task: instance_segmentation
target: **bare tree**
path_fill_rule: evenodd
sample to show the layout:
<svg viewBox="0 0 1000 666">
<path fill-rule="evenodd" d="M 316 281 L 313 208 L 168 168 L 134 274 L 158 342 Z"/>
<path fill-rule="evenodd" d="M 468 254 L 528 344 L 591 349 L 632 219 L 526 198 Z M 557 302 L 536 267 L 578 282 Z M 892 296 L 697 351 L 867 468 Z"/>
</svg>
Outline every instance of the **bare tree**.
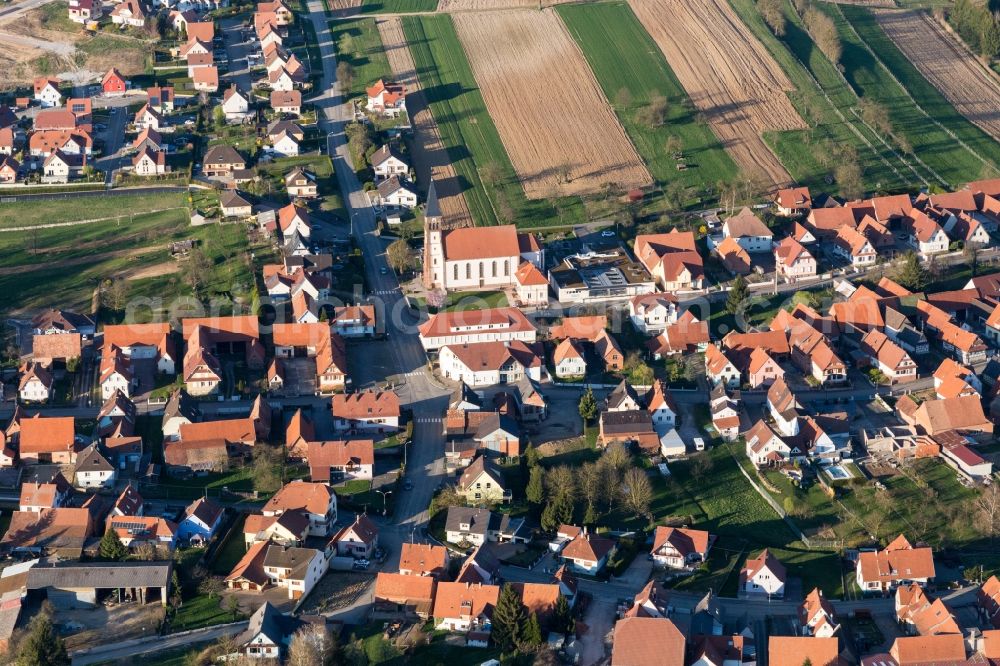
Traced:
<svg viewBox="0 0 1000 666">
<path fill-rule="evenodd" d="M 101 291 L 101 301 L 104 306 L 113 311 L 123 311 L 127 302 L 129 291 L 129 286 L 127 280 L 120 278 L 110 278 L 104 281 Z"/>
<path fill-rule="evenodd" d="M 550 498 L 560 497 L 565 496 L 565 497 L 574 498 L 577 490 L 576 483 L 576 476 L 575 472 L 565 465 L 561 465 L 548 471 L 545 478 L 546 489 Z"/>
<path fill-rule="evenodd" d="M 624 496 L 625 506 L 638 517 L 650 517 L 650 506 L 653 494 L 652 485 L 646 472 L 638 467 L 631 467 L 625 471 L 622 482 L 622 492 Z"/>
<path fill-rule="evenodd" d="M 984 534 L 988 536 L 993 540 L 1000 531 L 1000 489 L 995 483 L 980 494 L 976 501 L 976 506 L 979 512 L 981 520 L 979 521 Z"/>
<path fill-rule="evenodd" d="M 805 13 L 803 19 L 807 29 L 819 48 L 835 66 L 839 64 L 842 53 L 842 47 L 836 25 L 832 19 L 821 10 L 811 6 Z"/>
<path fill-rule="evenodd" d="M 329 631 L 323 627 L 315 625 L 307 625 L 294 634 L 289 644 L 288 655 L 286 662 L 288 666 L 324 666 L 334 660 L 334 654 L 336 650 L 336 643 Z"/>
<path fill-rule="evenodd" d="M 757 8 L 764 20 L 772 30 L 775 35 L 779 37 L 784 36 L 786 29 L 786 17 L 783 11 L 782 4 L 782 0 L 757 0 Z"/>
<path fill-rule="evenodd" d="M 410 247 L 406 241 L 399 239 L 389 245 L 386 251 L 388 262 L 397 273 L 404 273 L 410 268 L 412 259 Z"/>
<path fill-rule="evenodd" d="M 631 461 L 631 457 L 628 451 L 622 443 L 618 442 L 612 442 L 607 447 L 601 457 L 601 462 L 608 465 L 612 468 L 617 470 L 621 470 L 628 466 Z"/>
</svg>

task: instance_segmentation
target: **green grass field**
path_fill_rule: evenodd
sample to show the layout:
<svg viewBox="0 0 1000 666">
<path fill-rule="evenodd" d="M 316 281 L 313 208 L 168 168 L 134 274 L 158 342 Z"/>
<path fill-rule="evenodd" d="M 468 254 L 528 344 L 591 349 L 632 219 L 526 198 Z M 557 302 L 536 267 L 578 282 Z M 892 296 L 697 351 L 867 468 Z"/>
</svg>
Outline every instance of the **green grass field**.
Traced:
<svg viewBox="0 0 1000 666">
<path fill-rule="evenodd" d="M 122 275 L 129 279 L 129 298 L 161 299 L 165 307 L 175 298 L 192 294 L 167 249 L 169 241 L 194 238 L 213 264 L 205 280 L 205 293 L 228 293 L 240 285 L 252 286 L 253 278 L 247 258 L 249 249 L 246 232 L 241 225 L 190 227 L 187 209 L 179 209 L 154 213 L 141 213 L 115 220 L 25 231 L 0 232 L 0 291 L 17 296 L 5 300 L 11 311 L 23 311 L 54 305 L 56 296 L 60 307 L 89 311 L 94 290 L 102 280 Z M 85 218 L 92 214 L 85 211 L 65 211 Z M 98 208 L 105 206 L 101 199 L 93 199 Z M 161 268 L 144 277 L 143 270 Z"/>
<path fill-rule="evenodd" d="M 363 0 L 362 5 L 360 9 L 361 13 L 389 13 L 412 12 L 432 12 L 437 8 L 438 0 Z"/>
<path fill-rule="evenodd" d="M 905 170 L 905 166 L 856 117 L 850 110 L 858 104 L 858 98 L 839 75 L 834 66 L 817 48 L 788 3 L 783 6 L 788 21 L 785 36 L 779 39 L 765 24 L 752 0 L 730 0 L 731 6 L 771 54 L 796 88 L 788 95 L 800 115 L 811 127 L 811 131 L 770 132 L 764 138 L 796 181 L 820 191 L 836 190 L 827 182 L 838 164 L 834 152 L 840 146 L 852 147 L 857 154 L 867 189 L 874 191 L 900 191 L 913 189 L 922 183 L 919 177 Z"/>
<path fill-rule="evenodd" d="M 577 223 L 583 220 L 583 205 L 579 198 L 560 199 L 553 202 L 542 200 L 529 201 L 525 196 L 477 85 L 449 15 L 432 16 L 409 16 L 403 18 L 403 27 L 420 80 L 441 136 L 459 178 L 474 221 L 479 225 L 492 225 L 502 222 L 513 222 L 521 226 L 545 226 Z M 481 174 L 486 165 L 494 165 L 500 176 L 495 182 L 485 182 Z"/>
<path fill-rule="evenodd" d="M 187 194 L 183 192 L 173 193 L 126 196 L 54 199 L 30 199 L 22 198 L 14 203 L 0 203 L 0 227 L 13 227 L 30 226 L 55 222 L 65 222 L 92 219 L 100 219 L 123 215 L 135 214 L 170 208 L 186 207 L 187 203 Z"/>
<path fill-rule="evenodd" d="M 557 9 L 569 31 L 583 52 L 600 85 L 641 156 L 656 179 L 662 183 L 676 182 L 685 186 L 703 189 L 736 176 L 736 165 L 723 148 L 708 125 L 697 120 L 689 98 L 656 45 L 625 2 L 608 2 L 595 4 L 561 5 Z M 640 109 L 648 104 L 653 94 L 665 96 L 669 104 L 669 116 L 665 125 L 654 128 L 636 119 Z M 691 168 L 678 172 L 677 162 L 666 150 L 666 139 L 672 135 L 680 139 L 685 157 Z M 629 102 L 622 107 L 619 90 L 627 90 Z"/>
<path fill-rule="evenodd" d="M 842 64 L 845 76 L 859 96 L 874 100 L 886 108 L 895 131 L 906 137 L 920 160 L 937 175 L 937 186 L 955 188 L 967 181 L 981 177 L 984 173 L 984 157 L 995 167 L 1000 153 L 1000 146 L 957 113 L 954 109 L 919 73 L 878 26 L 869 10 L 863 8 L 817 3 L 836 22 L 843 46 Z M 964 141 L 965 147 L 950 135 L 949 131 Z"/>
<path fill-rule="evenodd" d="M 338 62 L 346 62 L 353 67 L 354 76 L 350 86 L 343 91 L 347 99 L 363 94 L 365 88 L 380 79 L 390 79 L 393 73 L 388 62 L 374 18 L 361 18 L 330 22 L 330 29 L 333 43 L 336 49 Z"/>
</svg>

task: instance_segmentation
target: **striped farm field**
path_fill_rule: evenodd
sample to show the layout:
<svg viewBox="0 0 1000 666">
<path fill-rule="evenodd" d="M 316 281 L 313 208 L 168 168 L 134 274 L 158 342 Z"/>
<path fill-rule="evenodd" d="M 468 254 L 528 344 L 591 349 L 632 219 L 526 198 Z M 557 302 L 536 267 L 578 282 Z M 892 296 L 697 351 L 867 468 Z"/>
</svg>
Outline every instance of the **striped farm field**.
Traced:
<svg viewBox="0 0 1000 666">
<path fill-rule="evenodd" d="M 403 28 L 421 85 L 461 185 L 470 212 L 477 226 L 513 222 L 521 226 L 540 226 L 577 223 L 583 219 L 583 209 L 579 198 L 565 198 L 557 201 L 527 199 L 481 94 L 450 15 L 403 16 Z"/>
<path fill-rule="evenodd" d="M 859 96 L 873 100 L 885 107 L 895 132 L 900 133 L 913 147 L 914 155 L 936 175 L 938 187 L 953 188 L 984 175 L 984 164 L 996 168 L 1000 159 L 1000 145 L 962 116 L 916 69 L 896 47 L 879 26 L 871 11 L 863 7 L 817 3 L 836 23 L 843 47 L 841 62 L 846 78 Z"/>
<path fill-rule="evenodd" d="M 528 198 L 536 199 L 597 193 L 610 182 L 626 190 L 650 185 L 652 178 L 608 103 L 581 52 L 553 9 L 540 11 L 520 10 L 454 14 L 453 21 L 482 95 Z"/>
<path fill-rule="evenodd" d="M 765 132 L 803 130 L 807 127 L 786 94 L 795 88 L 768 51 L 740 20 L 726 0 L 630 0 L 629 3 L 639 20 L 656 43 L 699 111 L 703 113 L 716 135 L 723 141 L 736 163 L 746 172 L 771 185 L 787 184 L 791 179 L 788 172 L 761 137 Z"/>
<path fill-rule="evenodd" d="M 704 188 L 736 177 L 736 165 L 708 125 L 696 119 L 690 99 L 654 42 L 624 1 L 561 5 L 556 10 L 585 56 L 607 99 L 611 100 L 619 119 L 653 176 L 661 183 L 677 182 L 685 186 Z M 640 111 L 648 105 L 654 95 L 664 95 L 668 104 L 666 123 L 654 128 L 639 119 Z M 677 138 L 689 169 L 677 170 L 678 163 L 665 147 L 670 136 Z"/>
</svg>

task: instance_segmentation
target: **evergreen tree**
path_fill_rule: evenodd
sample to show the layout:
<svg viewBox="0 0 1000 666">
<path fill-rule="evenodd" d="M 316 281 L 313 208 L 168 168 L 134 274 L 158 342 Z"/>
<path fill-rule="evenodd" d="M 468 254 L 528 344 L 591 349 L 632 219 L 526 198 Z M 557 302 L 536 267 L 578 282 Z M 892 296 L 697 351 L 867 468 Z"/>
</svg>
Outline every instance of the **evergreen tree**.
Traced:
<svg viewBox="0 0 1000 666">
<path fill-rule="evenodd" d="M 743 309 L 745 302 L 749 296 L 749 292 L 746 280 L 742 275 L 737 275 L 733 282 L 727 298 L 726 307 L 728 313 L 735 315 Z"/>
<path fill-rule="evenodd" d="M 521 633 L 519 645 L 523 650 L 528 651 L 535 649 L 542 644 L 542 630 L 536 613 L 532 612 L 525 622 Z"/>
<path fill-rule="evenodd" d="M 574 631 L 575 627 L 575 622 L 572 616 L 572 612 L 566 597 L 560 594 L 554 609 L 551 622 L 551 629 L 556 632 L 561 633 L 570 633 Z"/>
<path fill-rule="evenodd" d="M 501 590 L 493 614 L 491 635 L 494 642 L 503 652 L 508 652 L 519 644 L 525 619 L 524 609 L 517 591 L 509 584 L 505 584 Z"/>
<path fill-rule="evenodd" d="M 99 555 L 101 559 L 109 561 L 119 561 L 125 558 L 128 553 L 127 547 L 123 544 L 114 530 L 109 527 L 102 538 L 99 547 Z"/>
<path fill-rule="evenodd" d="M 540 505 L 544 500 L 544 486 L 543 482 L 544 474 L 544 469 L 540 466 L 534 466 L 530 468 L 529 479 L 526 489 L 526 496 L 529 502 L 533 504 Z"/>
<path fill-rule="evenodd" d="M 533 444 L 529 442 L 524 453 L 527 464 L 529 468 L 533 468 L 538 465 L 541 456 L 537 449 Z"/>
<path fill-rule="evenodd" d="M 921 291 L 926 287 L 929 277 L 928 271 L 922 264 L 919 257 L 915 252 L 911 250 L 905 254 L 902 264 L 897 268 L 893 276 L 896 282 L 908 289 L 915 292 Z"/>
<path fill-rule="evenodd" d="M 52 624 L 50 615 L 42 610 L 30 622 L 27 633 L 18 646 L 16 657 L 14 661 L 15 666 L 68 666 L 70 662 L 62 639 L 56 632 Z"/>
<path fill-rule="evenodd" d="M 550 532 L 554 532 L 561 525 L 571 523 L 573 519 L 573 511 L 574 507 L 572 498 L 565 494 L 560 494 L 550 498 L 542 514 L 541 521 L 543 530 Z"/>
<path fill-rule="evenodd" d="M 598 410 L 597 402 L 592 389 L 588 388 L 581 398 L 578 406 L 579 412 L 584 421 L 585 426 L 596 417 Z"/>
</svg>

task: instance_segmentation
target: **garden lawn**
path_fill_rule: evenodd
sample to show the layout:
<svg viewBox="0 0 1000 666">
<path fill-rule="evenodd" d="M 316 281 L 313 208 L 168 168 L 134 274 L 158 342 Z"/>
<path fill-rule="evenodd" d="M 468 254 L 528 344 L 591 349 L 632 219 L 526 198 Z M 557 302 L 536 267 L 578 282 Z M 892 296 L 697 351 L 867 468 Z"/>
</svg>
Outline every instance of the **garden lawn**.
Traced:
<svg viewBox="0 0 1000 666">
<path fill-rule="evenodd" d="M 557 11 L 584 54 L 607 99 L 611 101 L 618 117 L 654 177 L 662 183 L 677 183 L 703 190 L 735 176 L 738 168 L 707 124 L 697 120 L 689 98 L 656 45 L 624 1 L 590 4 L 557 5 Z M 636 119 L 641 109 L 648 104 L 653 95 L 665 96 L 669 105 L 667 123 L 654 128 Z M 680 139 L 688 169 L 679 172 L 676 161 L 666 150 L 666 139 L 672 135 Z M 627 91 L 628 103 L 623 106 L 619 97 L 619 90 Z"/>
<path fill-rule="evenodd" d="M 527 199 L 488 111 L 449 15 L 403 17 L 403 27 L 423 90 L 455 170 L 474 221 L 480 226 L 512 222 L 524 227 L 573 224 L 583 221 L 584 213 L 581 199 L 574 197 L 558 199 L 553 201 Z M 500 176 L 495 181 L 486 183 L 480 175 L 487 165 L 493 165 Z"/>
<path fill-rule="evenodd" d="M 392 79 L 392 71 L 384 51 L 375 18 L 360 18 L 346 20 L 331 21 L 330 26 L 332 40 L 337 52 L 337 60 L 351 65 L 354 74 L 350 85 L 343 92 L 348 99 L 364 94 L 365 89 L 380 79 Z"/>
<path fill-rule="evenodd" d="M 331 159 L 325 155 L 304 155 L 300 156 L 280 158 L 259 167 L 259 171 L 272 182 L 275 192 L 284 192 L 284 178 L 295 166 L 301 166 L 315 176 L 318 192 L 321 198 L 320 210 L 338 217 L 343 220 L 348 220 L 348 215 L 338 185 L 334 177 L 334 171 Z"/>
<path fill-rule="evenodd" d="M 224 576 L 229 574 L 246 552 L 243 536 L 243 526 L 246 521 L 247 515 L 242 515 L 236 522 L 235 526 L 229 533 L 227 541 L 218 548 L 211 566 L 213 573 Z"/>
<path fill-rule="evenodd" d="M 222 595 L 212 598 L 203 594 L 183 601 L 183 603 L 176 613 L 170 624 L 171 633 L 175 633 L 219 624 L 234 622 L 234 614 L 222 609 Z"/>
<path fill-rule="evenodd" d="M 817 3 L 836 22 L 843 47 L 841 62 L 846 77 L 860 97 L 872 99 L 885 107 L 895 131 L 905 136 L 912 145 L 916 156 L 946 181 L 934 183 L 938 186 L 956 188 L 962 183 L 981 177 L 983 170 L 983 160 L 949 136 L 946 128 L 961 137 L 983 157 L 997 165 L 1000 146 L 957 113 L 947 102 L 911 65 L 882 31 L 868 10 L 825 3 Z M 906 86 L 912 96 L 894 79 L 893 74 Z M 929 120 L 928 116 L 938 121 L 940 126 Z M 921 99 L 922 108 L 914 102 Z"/>
<path fill-rule="evenodd" d="M 187 207 L 187 194 L 183 192 L 173 193 L 118 196 L 97 196 L 84 198 L 74 197 L 63 199 L 35 199 L 21 198 L 14 203 L 0 203 L 0 227 L 12 227 L 31 226 L 48 223 L 110 218 L 120 216 L 126 218 L 131 214 L 144 213 L 156 210 Z"/>
</svg>

